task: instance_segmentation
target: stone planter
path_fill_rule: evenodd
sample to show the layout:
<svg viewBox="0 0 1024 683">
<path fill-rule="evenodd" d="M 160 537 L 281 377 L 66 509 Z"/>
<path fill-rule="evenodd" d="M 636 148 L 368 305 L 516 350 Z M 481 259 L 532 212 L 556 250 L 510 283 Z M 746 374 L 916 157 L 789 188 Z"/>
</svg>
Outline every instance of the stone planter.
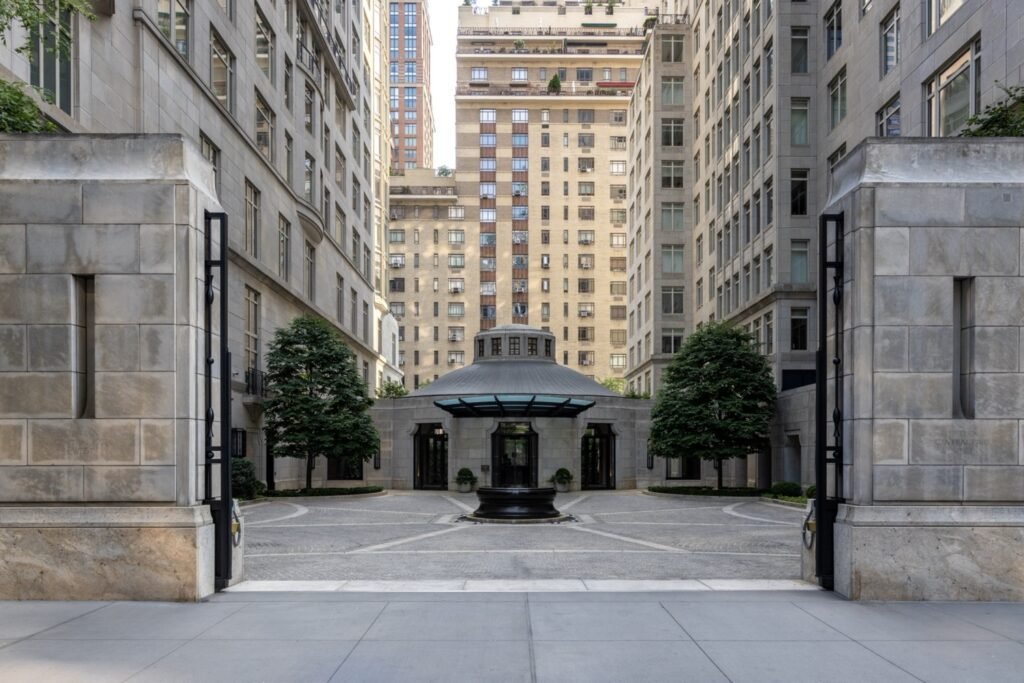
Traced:
<svg viewBox="0 0 1024 683">
<path fill-rule="evenodd" d="M 571 482 L 564 482 L 564 483 L 555 481 L 554 485 L 556 492 L 562 493 L 570 491 Z"/>
<path fill-rule="evenodd" d="M 457 484 L 457 488 L 458 492 L 463 493 L 469 493 L 473 491 L 473 483 L 469 482 L 461 482 Z"/>
</svg>

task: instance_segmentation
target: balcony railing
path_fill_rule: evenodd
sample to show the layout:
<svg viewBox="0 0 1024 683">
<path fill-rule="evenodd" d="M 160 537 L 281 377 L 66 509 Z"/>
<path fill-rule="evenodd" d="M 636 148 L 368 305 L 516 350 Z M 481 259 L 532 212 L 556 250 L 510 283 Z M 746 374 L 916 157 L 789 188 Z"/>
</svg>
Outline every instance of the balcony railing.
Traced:
<svg viewBox="0 0 1024 683">
<path fill-rule="evenodd" d="M 633 88 L 613 88 L 587 87 L 563 85 L 560 91 L 552 91 L 546 88 L 536 87 L 517 87 L 513 88 L 494 86 L 483 87 L 479 86 L 464 86 L 456 88 L 456 96 L 501 96 L 505 97 L 524 96 L 585 96 L 608 97 L 630 97 Z"/>
<path fill-rule="evenodd" d="M 459 27 L 458 36 L 507 36 L 514 37 L 525 36 L 529 37 L 536 36 L 622 36 L 626 37 L 635 36 L 642 36 L 646 33 L 643 27 L 627 28 L 584 27 L 579 28 L 571 27 L 540 27 L 536 28 L 524 27 L 507 28 L 471 27 Z"/>
<path fill-rule="evenodd" d="M 456 187 L 418 186 L 392 186 L 390 189 L 390 195 L 415 195 L 422 196 L 426 195 L 441 196 L 457 196 Z"/>
<path fill-rule="evenodd" d="M 318 82 L 321 80 L 321 66 L 316 54 L 305 45 L 300 38 L 296 38 L 296 56 L 298 63 L 311 73 Z"/>
<path fill-rule="evenodd" d="M 481 47 L 471 49 L 464 47 L 458 50 L 458 54 L 476 54 L 485 55 L 494 54 L 498 55 L 511 54 L 519 54 L 528 55 L 533 54 L 586 55 L 614 55 L 618 56 L 641 55 L 645 51 L 641 48 L 635 49 L 619 48 L 585 47 L 552 47 L 536 47 L 528 49 L 524 48 L 516 49 Z"/>
<path fill-rule="evenodd" d="M 251 367 L 245 370 L 245 394 L 262 398 L 266 396 L 266 387 L 265 380 L 266 376 L 264 372 L 254 367 Z"/>
<path fill-rule="evenodd" d="M 359 90 L 358 83 L 352 78 L 346 63 L 347 59 L 345 51 L 335 38 L 331 24 L 329 8 L 324 6 L 323 0 L 306 0 L 306 5 L 316 24 L 319 34 L 330 57 L 331 61 L 347 90 L 344 94 L 350 98 L 350 105 L 354 106 L 359 97 Z M 302 50 L 309 51 L 297 41 L 300 62 L 303 57 Z"/>
</svg>

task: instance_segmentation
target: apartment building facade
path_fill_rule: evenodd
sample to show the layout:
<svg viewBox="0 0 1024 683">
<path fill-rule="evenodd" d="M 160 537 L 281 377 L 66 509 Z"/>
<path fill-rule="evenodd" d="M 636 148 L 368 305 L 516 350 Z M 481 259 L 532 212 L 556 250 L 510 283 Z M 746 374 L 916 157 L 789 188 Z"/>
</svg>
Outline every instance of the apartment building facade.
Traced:
<svg viewBox="0 0 1024 683">
<path fill-rule="evenodd" d="M 389 100 L 392 149 L 392 168 L 395 172 L 405 169 L 428 168 L 433 167 L 433 148 L 434 122 L 431 94 L 430 55 L 432 40 L 426 0 L 407 0 L 388 3 Z"/>
<path fill-rule="evenodd" d="M 258 401 L 267 346 L 275 331 L 300 314 L 315 314 L 332 323 L 353 351 L 370 392 L 384 375 L 399 377 L 392 322 L 377 313 L 373 254 L 375 249 L 373 140 L 372 15 L 380 0 L 312 2 L 145 0 L 130 7 L 99 14 L 94 21 L 57 15 L 25 56 L 15 51 L 26 37 L 16 34 L 0 53 L 5 75 L 51 92 L 54 103 L 43 105 L 46 112 L 69 132 L 179 133 L 188 138 L 216 170 L 218 199 L 230 218 L 229 253 L 233 407 L 233 424 L 246 433 L 238 441 L 268 479 L 275 472 L 267 461 Z M 71 39 L 71 54 L 60 60 L 45 52 L 45 44 L 57 31 Z M 286 485 L 298 476 L 289 463 L 277 463 L 277 483 Z M 338 472 L 324 472 L 323 477 L 338 478 Z"/>
<path fill-rule="evenodd" d="M 967 118 L 1003 96 L 997 85 L 1018 85 L 1024 77 L 1024 44 L 1012 28 L 1024 21 L 1024 6 L 1014 2 L 975 0 L 910 2 L 894 0 L 849 0 L 785 2 L 774 0 L 689 0 L 670 8 L 689 17 L 689 119 L 683 130 L 690 176 L 683 176 L 692 268 L 684 308 L 691 307 L 684 331 L 713 320 L 728 320 L 747 328 L 770 361 L 781 392 L 770 452 L 748 462 L 747 481 L 761 485 L 777 479 L 812 481 L 816 290 L 817 216 L 828 199 L 832 167 L 865 138 L 876 136 L 956 136 Z M 638 391 L 658 387 L 657 355 L 649 365 L 631 362 L 628 385 Z M 653 59 L 654 79 L 669 78 L 677 72 L 675 64 Z M 647 268 L 648 287 L 655 291 L 674 282 Z M 654 325 L 667 329 L 673 320 L 654 307 Z M 630 347 L 645 343 L 646 330 L 630 336 Z M 658 187 L 643 180 L 643 188 L 631 187 L 633 197 Z M 643 229 L 642 220 L 631 225 L 631 239 Z M 636 91 L 633 106 L 639 106 L 641 91 Z M 642 264 L 631 260 L 631 273 Z"/>
<path fill-rule="evenodd" d="M 560 362 L 594 378 L 621 377 L 626 368 L 627 264 L 628 151 L 626 110 L 641 61 L 647 10 L 641 2 L 588 6 L 581 3 L 545 4 L 506 2 L 488 9 L 460 7 L 456 99 L 458 193 L 470 236 L 464 257 L 480 286 L 470 292 L 467 337 L 499 324 L 527 324 L 551 330 L 560 340 Z"/>
</svg>

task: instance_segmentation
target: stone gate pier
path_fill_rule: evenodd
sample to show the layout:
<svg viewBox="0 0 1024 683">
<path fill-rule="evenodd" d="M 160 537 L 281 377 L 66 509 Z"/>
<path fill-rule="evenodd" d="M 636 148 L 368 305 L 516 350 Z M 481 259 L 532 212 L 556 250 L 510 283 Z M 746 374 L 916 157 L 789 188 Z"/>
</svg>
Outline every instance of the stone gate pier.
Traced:
<svg viewBox="0 0 1024 683">
<path fill-rule="evenodd" d="M 0 599 L 197 599 L 214 592 L 213 527 L 203 488 L 202 455 L 204 451 L 203 210 L 219 211 L 212 168 L 180 135 L 88 136 L 0 136 Z"/>
<path fill-rule="evenodd" d="M 853 599 L 1024 600 L 1024 234 L 1024 141 L 1017 139 L 894 139 L 866 140 L 835 168 L 830 205 L 825 213 L 843 215 L 842 388 L 841 420 L 845 474 L 835 529 L 835 589 Z M 829 363 L 827 434 L 831 437 L 835 380 Z M 828 323 L 828 358 L 832 357 L 836 335 L 832 319 Z M 830 318 L 836 307 L 827 298 Z"/>
</svg>

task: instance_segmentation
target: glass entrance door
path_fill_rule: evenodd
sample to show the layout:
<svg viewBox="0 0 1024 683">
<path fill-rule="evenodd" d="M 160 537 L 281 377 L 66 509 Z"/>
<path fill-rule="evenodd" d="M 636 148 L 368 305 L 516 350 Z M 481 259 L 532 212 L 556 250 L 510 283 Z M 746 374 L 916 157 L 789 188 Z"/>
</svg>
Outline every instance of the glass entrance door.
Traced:
<svg viewBox="0 0 1024 683">
<path fill-rule="evenodd" d="M 537 487 L 537 436 L 528 423 L 502 423 L 494 434 L 492 442 L 492 487 Z"/>
<path fill-rule="evenodd" d="M 447 490 L 448 486 L 448 436 L 440 423 L 419 424 L 414 439 L 414 489 Z"/>
<path fill-rule="evenodd" d="M 581 450 L 581 489 L 615 489 L 615 437 L 611 430 L 611 426 L 607 424 L 590 424 L 587 429 L 582 439 Z"/>
</svg>

